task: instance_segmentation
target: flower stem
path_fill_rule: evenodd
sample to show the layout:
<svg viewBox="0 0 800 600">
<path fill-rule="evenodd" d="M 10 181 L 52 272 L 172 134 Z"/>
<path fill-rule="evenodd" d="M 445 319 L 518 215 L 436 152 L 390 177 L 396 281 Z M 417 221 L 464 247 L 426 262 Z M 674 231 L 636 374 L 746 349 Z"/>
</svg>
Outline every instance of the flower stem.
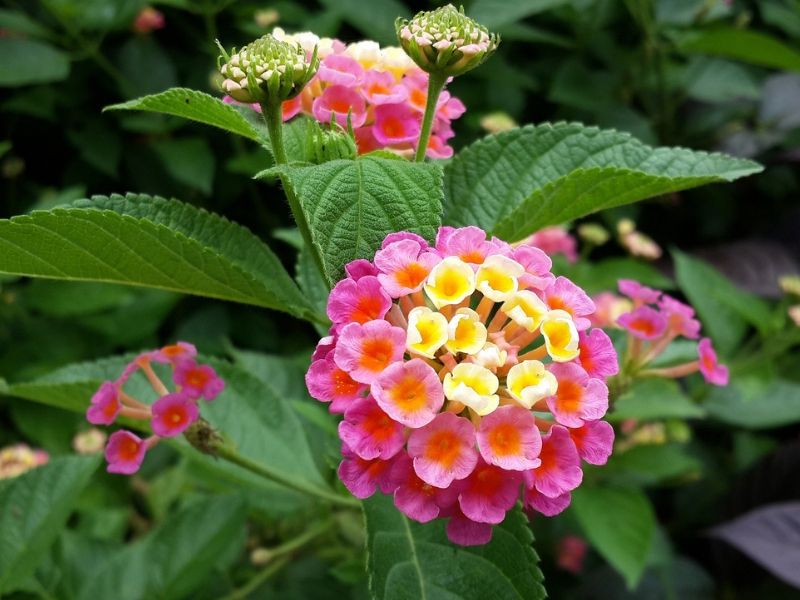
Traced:
<svg viewBox="0 0 800 600">
<path fill-rule="evenodd" d="M 329 503 L 340 506 L 354 508 L 360 507 L 360 502 L 352 497 L 344 496 L 333 491 L 301 480 L 292 478 L 243 456 L 230 446 L 226 444 L 222 444 L 214 448 L 214 454 L 221 458 L 286 487 L 305 494 L 316 497 Z"/>
<path fill-rule="evenodd" d="M 317 267 L 324 281 L 330 286 L 329 280 L 326 274 L 323 261 L 318 249 L 313 242 L 310 229 L 298 198 L 295 193 L 285 172 L 281 170 L 279 175 L 291 211 L 303 239 L 306 251 L 311 252 Z M 273 155 L 276 165 L 281 166 L 286 165 L 288 162 L 283 143 L 283 120 L 281 103 L 261 103 L 262 112 L 268 129 Z"/>
<path fill-rule="evenodd" d="M 415 157 L 415 162 L 420 162 L 424 160 L 436 111 L 437 103 L 441 92 L 446 84 L 447 76 L 440 73 L 429 73 L 428 89 L 426 105 L 419 141 Z"/>
</svg>

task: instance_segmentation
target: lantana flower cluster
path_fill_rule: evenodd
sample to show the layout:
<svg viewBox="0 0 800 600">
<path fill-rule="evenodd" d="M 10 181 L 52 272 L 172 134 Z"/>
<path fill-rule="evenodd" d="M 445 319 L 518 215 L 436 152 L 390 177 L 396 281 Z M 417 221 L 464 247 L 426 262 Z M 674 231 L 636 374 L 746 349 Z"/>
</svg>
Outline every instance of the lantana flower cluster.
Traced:
<svg viewBox="0 0 800 600">
<path fill-rule="evenodd" d="M 343 457 L 338 473 L 345 486 L 358 498 L 367 498 L 377 490 L 393 495 L 398 510 L 419 523 L 446 517 L 448 537 L 462 546 L 488 543 L 493 529 L 522 496 L 525 507 L 553 516 L 570 505 L 570 492 L 582 482 L 581 461 L 603 465 L 611 452 L 614 435 L 611 425 L 602 419 L 608 408 L 607 378 L 618 372 L 617 356 L 609 338 L 601 329 L 591 329 L 588 317 L 595 311 L 593 301 L 569 279 L 551 274 L 552 261 L 541 249 L 525 244 L 513 247 L 476 227 L 440 228 L 433 248 L 418 235 L 405 232 L 388 235 L 372 261 L 358 260 L 346 265 L 347 276 L 332 289 L 326 311 L 333 324 L 330 335 L 320 340 L 305 379 L 312 397 L 330 404 L 330 412 L 344 414 L 339 427 Z"/>
<path fill-rule="evenodd" d="M 428 74 L 423 71 L 398 47 L 382 47 L 375 41 L 362 41 L 346 45 L 338 40 L 319 37 L 310 32 L 288 35 L 281 28 L 275 28 L 272 35 L 278 40 L 299 44 L 310 57 L 316 47 L 320 63 L 317 73 L 298 96 L 283 103 L 283 117 L 286 121 L 301 113 L 312 117 L 322 123 L 329 124 L 334 121 L 344 128 L 348 128 L 348 120 L 353 129 L 359 153 L 364 153 L 379 149 L 386 149 L 409 155 L 413 153 L 418 142 L 427 99 Z M 431 136 L 426 153 L 431 158 L 447 158 L 453 155 L 453 148 L 446 142 L 455 135 L 450 124 L 465 112 L 465 105 L 445 90 L 439 97 Z"/>
<path fill-rule="evenodd" d="M 614 317 L 614 323 L 629 333 L 627 361 L 635 371 L 645 375 L 678 378 L 700 371 L 706 382 L 720 386 L 727 385 L 729 378 L 728 368 L 720 363 L 710 339 L 705 337 L 698 342 L 698 360 L 666 368 L 653 368 L 642 370 L 663 353 L 674 339 L 681 337 L 693 340 L 700 338 L 701 324 L 696 318 L 694 308 L 661 291 L 645 286 L 634 280 L 618 280 L 619 291 L 630 300 L 630 310 Z"/>
<path fill-rule="evenodd" d="M 39 449 L 34 449 L 23 443 L 20 443 L 0 448 L 0 480 L 13 478 L 23 474 L 30 470 L 48 463 L 49 459 L 49 455 L 46 451 Z"/>
<path fill-rule="evenodd" d="M 180 435 L 191 425 L 199 419 L 198 403 L 201 398 L 212 402 L 224 389 L 224 382 L 211 366 L 197 362 L 197 351 L 193 345 L 184 341 L 139 355 L 125 367 L 119 379 L 103 382 L 92 398 L 86 414 L 87 420 L 94 425 L 112 425 L 119 416 L 148 422 L 153 434 L 144 440 L 129 430 L 119 430 L 111 434 L 104 450 L 109 472 L 129 475 L 138 471 L 148 450 L 155 446 L 161 439 Z M 125 386 L 133 375 L 141 371 L 159 398 L 152 405 L 142 402 L 125 391 Z M 154 370 L 153 363 L 165 365 L 171 370 L 173 391 L 167 387 Z"/>
</svg>

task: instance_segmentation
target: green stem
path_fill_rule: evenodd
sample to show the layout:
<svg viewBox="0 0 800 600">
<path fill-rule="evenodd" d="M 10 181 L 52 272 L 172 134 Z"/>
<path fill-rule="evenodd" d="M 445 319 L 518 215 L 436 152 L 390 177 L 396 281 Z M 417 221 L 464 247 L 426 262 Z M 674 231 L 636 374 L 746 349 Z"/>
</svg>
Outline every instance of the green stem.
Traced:
<svg viewBox="0 0 800 600">
<path fill-rule="evenodd" d="M 436 111 L 437 103 L 441 92 L 446 84 L 447 76 L 440 73 L 430 73 L 429 76 L 426 106 L 421 129 L 419 141 L 415 157 L 415 162 L 420 162 L 424 160 Z"/>
<path fill-rule="evenodd" d="M 246 598 L 285 566 L 291 559 L 289 554 L 330 529 L 334 524 L 334 520 L 327 520 L 308 530 L 296 537 L 270 550 L 270 563 L 245 584 L 228 595 L 222 600 L 238 600 Z"/>
<path fill-rule="evenodd" d="M 324 281 L 329 284 L 321 255 L 312 240 L 310 229 L 298 198 L 295 193 L 285 172 L 281 170 L 279 174 L 289 206 L 305 244 L 306 250 L 311 252 L 317 267 Z M 283 143 L 283 119 L 281 103 L 273 103 L 265 102 L 260 105 L 267 126 L 274 158 L 276 165 L 281 166 L 288 163 Z"/>
<path fill-rule="evenodd" d="M 286 487 L 294 490 L 320 499 L 335 505 L 352 508 L 360 508 L 360 502 L 352 497 L 340 495 L 330 490 L 285 475 L 269 467 L 251 460 L 241 455 L 234 449 L 225 443 L 214 448 L 214 454 L 221 458 Z"/>
</svg>

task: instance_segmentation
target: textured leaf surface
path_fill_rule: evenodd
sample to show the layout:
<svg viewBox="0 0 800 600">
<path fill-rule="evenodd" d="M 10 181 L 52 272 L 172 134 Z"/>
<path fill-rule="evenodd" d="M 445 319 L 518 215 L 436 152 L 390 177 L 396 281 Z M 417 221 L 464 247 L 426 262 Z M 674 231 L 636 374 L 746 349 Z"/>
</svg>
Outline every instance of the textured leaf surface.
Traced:
<svg viewBox="0 0 800 600">
<path fill-rule="evenodd" d="M 454 545 L 447 540 L 444 521 L 438 520 L 424 525 L 409 520 L 396 509 L 390 496 L 377 494 L 364 502 L 367 528 L 368 567 L 372 596 L 378 600 L 481 600 L 492 598 L 538 600 L 546 596 L 542 583 L 543 577 L 537 565 L 538 558 L 532 546 L 533 538 L 524 515 L 518 507 L 513 510 L 501 525 L 495 527 L 492 542 L 483 546 L 465 548 Z"/>
<path fill-rule="evenodd" d="M 749 429 L 766 429 L 800 423 L 800 384 L 782 379 L 766 380 L 755 377 L 736 377 L 726 387 L 713 387 L 703 405 L 711 417 L 718 421 L 732 425 Z"/>
<path fill-rule="evenodd" d="M 784 70 L 791 70 L 800 71 L 800 52 L 782 42 L 778 39 L 765 33 L 734 28 L 719 28 L 690 34 L 678 41 L 679 48 L 684 51 L 729 57 L 747 63 Z"/>
<path fill-rule="evenodd" d="M 609 414 L 610 420 L 619 421 L 627 419 L 648 420 L 657 420 L 675 418 L 697 418 L 705 416 L 705 411 L 686 396 L 674 380 L 655 378 L 648 378 L 639 380 L 613 403 L 613 409 Z"/>
<path fill-rule="evenodd" d="M 0 594 L 16 589 L 32 575 L 41 560 L 47 556 L 46 552 L 64 526 L 81 491 L 98 465 L 98 457 L 57 457 L 44 466 L 32 470 L 16 478 L 0 482 Z"/>
<path fill-rule="evenodd" d="M 261 143 L 269 143 L 265 128 L 259 121 L 255 112 L 222 102 L 222 100 L 201 92 L 187 88 L 173 88 L 160 93 L 149 95 L 106 107 L 108 111 L 117 110 L 155 112 L 180 117 L 216 127 Z"/>
<path fill-rule="evenodd" d="M 340 279 L 345 264 L 357 258 L 371 258 L 387 234 L 396 231 L 412 231 L 432 240 L 441 221 L 442 199 L 442 175 L 438 165 L 372 156 L 365 156 L 354 160 L 335 160 L 319 165 L 299 167 L 284 167 L 283 170 L 301 201 L 309 223 L 315 243 L 321 250 L 327 275 L 332 282 Z"/>
<path fill-rule="evenodd" d="M 629 588 L 633 589 L 641 577 L 644 570 L 656 527 L 655 517 L 652 506 L 647 498 L 640 490 L 633 488 L 605 486 L 594 486 L 586 484 L 573 491 L 572 510 L 590 542 L 597 550 L 624 578 Z"/>
<path fill-rule="evenodd" d="M 696 310 L 706 328 L 706 332 L 724 353 L 730 353 L 735 349 L 747 330 L 748 323 L 763 333 L 767 333 L 773 325 L 772 316 L 766 303 L 750 293 L 740 290 L 716 270 L 704 262 L 674 250 L 676 277 L 679 285 Z"/>
<path fill-rule="evenodd" d="M 57 81 L 61 81 L 67 78 L 70 68 L 69 56 L 60 50 L 46 43 L 29 39 L 9 37 L 0 38 L 0 54 L 3 58 L 0 62 L 0 87 L 12 87 Z"/>
<path fill-rule="evenodd" d="M 510 241 L 518 240 L 545 226 L 564 222 L 604 209 L 717 181 L 729 181 L 761 171 L 757 163 L 720 154 L 711 154 L 680 148 L 651 148 L 624 133 L 584 126 L 577 123 L 557 123 L 525 127 L 486 137 L 462 150 L 445 168 L 445 224 L 458 226 L 477 225 Z"/>
<path fill-rule="evenodd" d="M 221 217 L 178 201 L 144 196 L 96 197 L 75 203 L 72 208 L 59 208 L 0 221 L 0 272 L 59 279 L 112 282 L 151 287 L 232 301 L 281 310 L 302 318 L 315 318 L 315 313 L 272 251 L 250 231 Z"/>
<path fill-rule="evenodd" d="M 173 515 L 156 530 L 129 546 L 106 562 L 84 582 L 79 594 L 79 599 L 115 598 L 119 600 L 137 600 L 141 598 L 185 598 L 215 574 L 213 570 L 226 568 L 243 549 L 245 541 L 245 505 L 237 496 L 218 496 L 201 500 Z"/>
</svg>

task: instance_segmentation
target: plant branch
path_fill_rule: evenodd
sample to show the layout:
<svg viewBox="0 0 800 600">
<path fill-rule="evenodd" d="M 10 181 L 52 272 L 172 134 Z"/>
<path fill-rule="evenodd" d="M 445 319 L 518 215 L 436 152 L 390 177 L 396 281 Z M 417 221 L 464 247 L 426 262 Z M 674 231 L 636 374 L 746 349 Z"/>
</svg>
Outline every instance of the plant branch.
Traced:
<svg viewBox="0 0 800 600">
<path fill-rule="evenodd" d="M 429 75 L 426 105 L 419 141 L 415 157 L 415 162 L 420 162 L 424 160 L 429 141 L 430 135 L 439 97 L 446 83 L 447 76 L 439 73 L 430 73 Z"/>
</svg>

